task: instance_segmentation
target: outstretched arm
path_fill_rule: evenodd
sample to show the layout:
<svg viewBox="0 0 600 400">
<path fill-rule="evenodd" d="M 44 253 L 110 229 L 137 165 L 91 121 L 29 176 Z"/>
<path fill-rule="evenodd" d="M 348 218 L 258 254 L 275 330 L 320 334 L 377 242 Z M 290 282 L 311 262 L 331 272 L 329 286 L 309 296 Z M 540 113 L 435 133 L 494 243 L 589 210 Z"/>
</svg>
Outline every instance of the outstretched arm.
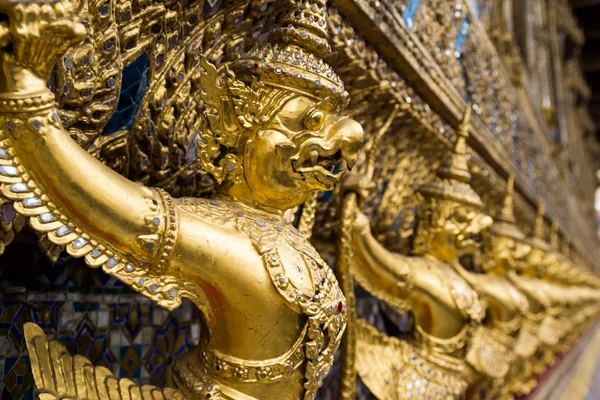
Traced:
<svg viewBox="0 0 600 400">
<path fill-rule="evenodd" d="M 0 11 L 7 15 L 9 22 L 0 24 L 0 178 L 2 194 L 15 201 L 15 210 L 30 217 L 34 229 L 46 232 L 53 243 L 67 246 L 67 250 L 74 256 L 84 256 L 91 266 L 103 266 L 104 270 L 167 307 L 172 308 L 179 304 L 181 291 L 174 279 L 167 276 L 165 255 L 173 244 L 167 239 L 169 231 L 175 223 L 176 215 L 166 194 L 137 185 L 109 169 L 78 146 L 63 129 L 55 107 L 54 95 L 46 88 L 46 80 L 57 58 L 86 35 L 83 26 L 68 19 L 63 3 L 35 2 L 14 3 L 9 0 L 0 0 Z"/>
<path fill-rule="evenodd" d="M 152 245 L 141 242 L 137 237 L 156 233 L 158 224 L 154 224 L 154 218 L 160 218 L 164 211 L 152 201 L 159 203 L 155 193 L 132 182 L 112 171 L 86 152 L 72 140 L 62 127 L 54 105 L 54 96 L 46 87 L 46 77 L 55 60 L 73 43 L 82 39 L 84 35 L 83 27 L 60 16 L 63 12 L 61 3 L 40 5 L 34 3 L 11 6 L 7 11 L 10 17 L 9 33 L 13 51 L 2 50 L 2 86 L 0 90 L 0 129 L 12 147 L 11 153 L 20 163 L 21 170 L 26 173 L 39 189 L 41 196 L 29 197 L 38 199 L 41 204 L 45 198 L 92 237 L 105 240 L 124 253 L 143 254 L 142 258 L 149 258 Z M 17 185 L 11 188 L 10 193 L 25 193 L 25 188 Z M 30 200 L 24 203 L 25 208 L 36 208 L 37 200 Z"/>
<path fill-rule="evenodd" d="M 387 289 L 390 294 L 399 297 L 405 297 L 412 283 L 411 271 L 409 266 L 409 262 L 407 258 L 390 252 L 373 237 L 370 230 L 369 219 L 364 214 L 359 213 L 354 225 L 353 246 L 354 255 L 362 267 L 368 269 L 372 278 L 377 280 L 378 284 Z"/>
<path fill-rule="evenodd" d="M 474 288 L 478 292 L 480 289 L 482 279 L 483 279 L 481 274 L 474 273 L 465 269 L 458 261 L 452 261 L 451 264 L 459 275 L 466 281 L 468 282 L 470 286 Z"/>
</svg>

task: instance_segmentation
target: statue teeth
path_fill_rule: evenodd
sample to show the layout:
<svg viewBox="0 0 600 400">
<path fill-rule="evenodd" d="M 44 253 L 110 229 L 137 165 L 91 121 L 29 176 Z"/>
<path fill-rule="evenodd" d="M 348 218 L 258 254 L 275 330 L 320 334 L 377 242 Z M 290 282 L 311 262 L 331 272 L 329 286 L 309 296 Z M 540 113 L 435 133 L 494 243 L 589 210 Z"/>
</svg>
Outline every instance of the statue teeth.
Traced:
<svg viewBox="0 0 600 400">
<path fill-rule="evenodd" d="M 2 148 L 0 148 L 0 159 L 5 159 L 9 158 L 7 156 L 6 150 Z"/>
</svg>

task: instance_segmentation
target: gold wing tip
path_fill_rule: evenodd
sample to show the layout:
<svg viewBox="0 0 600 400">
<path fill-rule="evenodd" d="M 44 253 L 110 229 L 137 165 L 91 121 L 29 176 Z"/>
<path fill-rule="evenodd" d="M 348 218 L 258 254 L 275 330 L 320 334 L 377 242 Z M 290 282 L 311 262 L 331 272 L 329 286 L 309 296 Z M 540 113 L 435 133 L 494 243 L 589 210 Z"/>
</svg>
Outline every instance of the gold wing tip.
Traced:
<svg viewBox="0 0 600 400">
<path fill-rule="evenodd" d="M 90 360 L 81 355 L 71 355 L 61 342 L 54 340 L 48 341 L 43 330 L 36 323 L 25 323 L 23 329 L 31 361 L 34 380 L 37 388 L 41 391 L 40 399 L 54 400 L 61 399 L 98 398 L 113 400 L 123 399 L 123 393 L 137 393 L 136 389 L 142 389 L 132 381 L 126 378 L 120 379 L 116 378 L 110 370 L 101 366 L 94 366 Z M 148 385 L 145 393 L 139 392 L 142 400 L 152 400 L 166 398 L 175 400 L 185 398 L 179 390 L 167 388 L 163 389 Z M 112 381 L 109 392 L 101 392 L 96 384 L 107 383 L 108 379 Z M 61 386 L 57 377 L 68 378 Z M 81 383 L 74 376 L 85 377 L 85 382 Z M 82 397 L 82 393 L 92 394 L 92 397 Z M 155 395 L 156 391 L 163 393 L 163 396 Z"/>
<path fill-rule="evenodd" d="M 28 347 L 30 343 L 33 342 L 36 338 L 41 337 L 45 340 L 46 340 L 46 336 L 43 330 L 36 324 L 31 322 L 28 322 L 23 325 L 23 327 L 24 334 Z"/>
</svg>

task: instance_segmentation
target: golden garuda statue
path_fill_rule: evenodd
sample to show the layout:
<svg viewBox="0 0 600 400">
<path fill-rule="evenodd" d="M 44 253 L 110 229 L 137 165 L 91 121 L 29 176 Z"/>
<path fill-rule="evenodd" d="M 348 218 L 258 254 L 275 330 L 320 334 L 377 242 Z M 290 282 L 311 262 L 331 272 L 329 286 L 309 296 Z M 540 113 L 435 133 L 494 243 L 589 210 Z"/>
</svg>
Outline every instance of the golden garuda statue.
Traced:
<svg viewBox="0 0 600 400">
<path fill-rule="evenodd" d="M 482 380 L 477 391 L 486 393 L 486 398 L 504 398 L 508 396 L 509 386 L 507 382 L 509 378 L 509 371 L 515 368 L 523 359 L 531 356 L 531 352 L 535 351 L 534 345 L 522 331 L 529 307 L 527 297 L 516 288 L 506 276 L 511 270 L 520 269 L 531 249 L 525 241 L 525 236 L 517 227 L 513 207 L 513 194 L 514 176 L 509 176 L 502 205 L 494 217 L 494 223 L 491 228 L 483 232 L 483 252 L 481 261 L 472 263 L 472 269 L 479 272 L 469 271 L 457 264 L 461 274 L 478 292 L 488 305 L 484 326 L 479 333 L 489 337 L 486 343 L 502 355 L 502 362 L 492 379 Z"/>
<path fill-rule="evenodd" d="M 198 163 L 216 179 L 219 198 L 172 198 L 164 191 L 129 181 L 98 161 L 71 139 L 58 115 L 54 95 L 47 87 L 47 79 L 57 59 L 86 36 L 85 26 L 70 17 L 76 10 L 66 2 L 15 2 L 2 0 L 0 7 L 9 20 L 0 27 L 1 58 L 0 91 L 0 190 L 20 214 L 29 217 L 31 226 L 75 257 L 84 257 L 89 266 L 99 268 L 171 311 L 186 297 L 201 311 L 205 328 L 199 346 L 176 361 L 174 379 L 178 389 L 162 389 L 117 379 L 106 369 L 96 368 L 80 356 L 69 356 L 62 344 L 47 341 L 40 329 L 31 324 L 25 327 L 35 381 L 42 398 L 131 398 L 313 399 L 331 367 L 346 324 L 346 302 L 333 273 L 305 237 L 284 218 L 284 212 L 304 202 L 315 190 L 332 190 L 341 180 L 345 167 L 334 170 L 339 164 L 352 168 L 362 143 L 362 128 L 355 120 L 338 115 L 348 100 L 342 82 L 322 59 L 330 50 L 326 25 L 327 11 L 322 0 L 289 3 L 289 12 L 256 47 L 218 69 L 203 57 L 187 60 L 179 78 L 190 85 L 187 100 L 204 105 L 203 112 L 194 113 L 195 107 L 180 105 L 178 118 L 199 128 Z M 157 90 L 158 105 L 152 112 L 161 113 L 161 90 Z M 105 46 L 96 57 L 111 51 L 112 46 Z"/>
<path fill-rule="evenodd" d="M 524 270 L 533 247 L 528 243 L 525 236 L 517 226 L 514 213 L 513 198 L 514 176 L 510 175 L 508 179 L 505 195 L 500 209 L 495 218 L 494 226 L 484 235 L 484 260 L 480 265 L 498 285 L 489 295 L 497 299 L 505 295 L 505 300 L 497 301 L 487 310 L 490 314 L 489 324 L 497 337 L 504 338 L 507 356 L 511 361 L 509 366 L 510 370 L 499 380 L 495 382 L 496 395 L 501 398 L 520 393 L 524 387 L 530 387 L 532 378 L 531 361 L 540 343 L 537 333 L 537 326 L 532 316 L 533 311 L 537 310 L 534 305 L 530 306 L 530 297 L 527 292 L 522 292 L 510 278 L 515 272 Z"/>
<path fill-rule="evenodd" d="M 430 396 L 437 399 L 460 399 L 465 397 L 470 386 L 478 384 L 482 375 L 487 378 L 503 371 L 505 354 L 489 346 L 491 339 L 480 333 L 473 337 L 485 315 L 485 303 L 459 272 L 459 257 L 474 253 L 479 247 L 477 239 L 481 232 L 491 226 L 492 218 L 480 212 L 482 201 L 469 184 L 470 178 L 466 155 L 466 138 L 468 134 L 470 109 L 468 108 L 461 124 L 454 147 L 447 156 L 433 180 L 418 189 L 421 200 L 417 213 L 418 220 L 411 255 L 392 253 L 376 240 L 371 232 L 368 217 L 357 210 L 355 214 L 349 250 L 354 257 L 348 259 L 350 273 L 359 285 L 389 306 L 394 312 L 402 314 L 410 310 L 414 320 L 409 339 L 405 340 L 386 335 L 362 320 L 348 327 L 349 335 L 355 335 L 355 355 L 356 371 L 369 390 L 379 399 L 406 399 Z M 347 190 L 363 193 L 369 186 L 369 176 L 354 175 L 346 181 Z"/>
</svg>

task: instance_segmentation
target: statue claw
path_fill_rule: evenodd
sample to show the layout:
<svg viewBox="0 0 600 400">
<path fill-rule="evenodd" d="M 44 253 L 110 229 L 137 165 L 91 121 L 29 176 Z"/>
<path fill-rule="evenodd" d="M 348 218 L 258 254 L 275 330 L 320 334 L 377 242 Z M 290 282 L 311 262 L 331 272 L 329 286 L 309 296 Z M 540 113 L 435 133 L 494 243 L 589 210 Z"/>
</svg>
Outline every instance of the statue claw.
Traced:
<svg viewBox="0 0 600 400">
<path fill-rule="evenodd" d="M 356 193 L 359 197 L 361 201 L 365 200 L 372 193 L 376 186 L 374 182 L 364 174 L 354 173 L 347 173 L 342 183 L 341 189 L 343 195 L 348 192 L 352 192 Z"/>
<path fill-rule="evenodd" d="M 4 52 L 10 57 L 3 57 L 4 73 L 11 72 L 17 67 L 32 71 L 41 78 L 45 80 L 58 58 L 72 46 L 82 40 L 86 34 L 84 26 L 66 17 L 68 7 L 60 2 L 51 3 L 44 1 L 38 1 L 24 4 L 12 1 L 0 0 L 0 10 L 8 15 L 8 24 L 4 23 L 0 26 L 0 46 L 5 48 Z M 9 44 L 12 45 L 10 50 L 6 49 Z"/>
</svg>

